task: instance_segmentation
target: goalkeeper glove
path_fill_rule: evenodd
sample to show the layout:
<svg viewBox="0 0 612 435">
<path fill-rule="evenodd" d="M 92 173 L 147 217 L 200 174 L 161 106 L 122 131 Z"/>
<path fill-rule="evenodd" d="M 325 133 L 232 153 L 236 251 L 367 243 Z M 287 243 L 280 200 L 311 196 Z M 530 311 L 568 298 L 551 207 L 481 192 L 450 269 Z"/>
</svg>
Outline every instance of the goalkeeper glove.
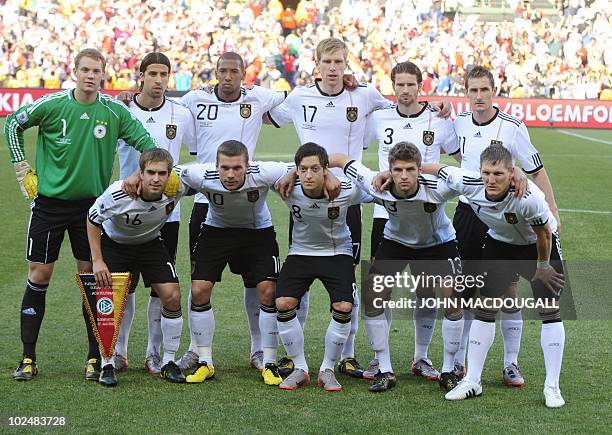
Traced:
<svg viewBox="0 0 612 435">
<path fill-rule="evenodd" d="M 25 198 L 31 200 L 37 196 L 38 180 L 36 173 L 31 167 L 27 161 L 22 161 L 14 164 L 17 179 L 20 185 L 20 188 Z"/>
<path fill-rule="evenodd" d="M 168 181 L 164 190 L 164 194 L 169 197 L 173 197 L 177 195 L 181 188 L 181 182 L 179 177 L 176 172 L 172 170 L 169 175 Z"/>
</svg>

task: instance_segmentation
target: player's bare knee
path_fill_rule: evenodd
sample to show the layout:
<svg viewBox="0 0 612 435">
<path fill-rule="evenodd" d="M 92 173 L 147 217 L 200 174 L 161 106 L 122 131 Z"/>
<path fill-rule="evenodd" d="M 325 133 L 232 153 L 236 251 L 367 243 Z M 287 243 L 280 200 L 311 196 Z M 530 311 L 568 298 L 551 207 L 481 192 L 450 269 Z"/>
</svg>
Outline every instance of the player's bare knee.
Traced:
<svg viewBox="0 0 612 435">
<path fill-rule="evenodd" d="M 53 271 L 54 265 L 56 263 L 42 264 L 30 262 L 29 263 L 28 281 L 39 284 L 47 284 L 50 282 Z"/>
<path fill-rule="evenodd" d="M 432 298 L 435 297 L 435 293 L 433 289 L 432 288 L 424 287 L 418 287 L 415 292 L 417 298 L 422 299 Z"/>
<path fill-rule="evenodd" d="M 336 302 L 332 303 L 332 311 L 345 312 L 351 312 L 353 307 L 353 305 L 351 302 L 341 301 L 340 302 Z"/>
<path fill-rule="evenodd" d="M 287 311 L 292 310 L 296 308 L 298 304 L 298 299 L 291 297 L 280 297 L 275 300 L 276 308 L 279 311 Z"/>
<path fill-rule="evenodd" d="M 261 304 L 265 305 L 274 306 L 275 290 L 275 283 L 271 281 L 261 281 L 257 286 L 258 293 Z"/>
<path fill-rule="evenodd" d="M 193 280 L 191 286 L 191 292 L 192 300 L 196 305 L 200 305 L 209 303 L 211 296 L 214 283 L 209 281 L 199 280 Z"/>
<path fill-rule="evenodd" d="M 460 320 L 463 316 L 463 310 L 460 308 L 445 308 L 444 313 L 445 318 L 449 320 L 454 321 Z"/>
</svg>

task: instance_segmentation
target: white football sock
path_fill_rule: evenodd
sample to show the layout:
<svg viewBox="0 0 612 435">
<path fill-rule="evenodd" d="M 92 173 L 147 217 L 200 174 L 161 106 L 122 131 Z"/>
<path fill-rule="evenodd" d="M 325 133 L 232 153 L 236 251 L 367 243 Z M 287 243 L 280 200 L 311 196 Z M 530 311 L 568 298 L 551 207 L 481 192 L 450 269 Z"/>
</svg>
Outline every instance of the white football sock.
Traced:
<svg viewBox="0 0 612 435">
<path fill-rule="evenodd" d="M 300 323 L 303 331 L 305 329 L 305 325 L 307 318 L 309 307 L 309 301 L 310 293 L 308 290 L 302 297 L 300 301 L 299 308 L 297 311 L 297 317 Z"/>
<path fill-rule="evenodd" d="M 199 355 L 199 350 L 193 334 L 191 330 L 191 324 L 190 319 L 191 313 L 191 309 L 188 309 L 188 322 L 190 326 L 189 330 L 190 332 L 190 339 L 189 350 L 197 355 Z M 191 307 L 192 297 L 191 291 L 190 291 L 188 296 L 188 300 L 187 307 Z"/>
<path fill-rule="evenodd" d="M 344 346 L 341 353 L 341 359 L 349 357 L 355 357 L 355 339 L 358 328 L 359 322 L 359 295 L 357 291 L 354 292 L 353 306 L 351 314 L 350 331 Z"/>
<path fill-rule="evenodd" d="M 128 293 L 123 316 L 119 331 L 115 348 L 115 352 L 126 357 L 127 359 L 128 351 L 128 344 L 130 332 L 135 313 L 135 293 Z"/>
<path fill-rule="evenodd" d="M 103 356 L 101 356 L 101 366 L 102 368 L 109 364 L 115 367 L 114 358 L 107 359 Z"/>
<path fill-rule="evenodd" d="M 413 321 L 415 330 L 414 359 L 415 362 L 428 359 L 428 348 L 431 342 L 435 328 L 437 309 L 433 308 L 420 307 L 421 299 L 417 299 L 417 306 L 414 311 L 414 317 Z"/>
<path fill-rule="evenodd" d="M 473 312 L 467 309 L 463 311 L 463 316 L 464 322 L 462 335 L 461 339 L 461 343 L 457 352 L 455 355 L 455 363 L 457 363 L 464 367 L 465 367 L 466 363 L 466 353 L 468 348 L 469 334 L 472 322 L 474 318 Z"/>
<path fill-rule="evenodd" d="M 161 323 L 161 327 L 163 338 L 163 347 L 164 349 L 162 362 L 162 366 L 175 359 L 175 355 L 179 347 L 183 324 L 183 317 L 182 316 L 175 318 L 168 318 L 162 315 Z"/>
<path fill-rule="evenodd" d="M 198 353 L 200 362 L 206 362 L 211 365 L 213 364 L 212 355 L 212 345 L 215 329 L 215 322 L 214 313 L 211 307 L 211 309 L 201 312 L 190 310 L 189 323 Z"/>
<path fill-rule="evenodd" d="M 444 317 L 442 324 L 442 334 L 444 346 L 443 353 L 443 362 L 442 373 L 454 371 L 455 354 L 458 350 L 460 345 L 464 322 L 463 318 L 456 320 L 450 320 Z"/>
<path fill-rule="evenodd" d="M 147 310 L 148 334 L 147 351 L 146 356 L 155 353 L 159 354 L 163 336 L 161 326 L 161 315 L 162 305 L 159 297 L 154 297 L 150 296 L 149 298 Z"/>
<path fill-rule="evenodd" d="M 501 312 L 500 317 L 500 329 L 504 344 L 504 367 L 507 367 L 512 364 L 518 365 L 518 356 L 520 349 L 523 323 L 521 310 L 511 313 Z"/>
<path fill-rule="evenodd" d="M 276 315 L 277 317 L 276 309 L 272 312 L 267 312 L 260 308 L 259 319 L 259 328 L 261 332 L 261 340 L 263 348 L 263 363 L 264 365 L 269 363 L 276 364 L 278 341 L 278 331 Z"/>
<path fill-rule="evenodd" d="M 474 382 L 479 383 L 481 378 L 488 351 L 493 343 L 495 335 L 495 322 L 486 322 L 478 320 L 473 320 L 470 332 L 469 341 L 469 348 L 467 354 L 467 369 L 466 378 Z"/>
<path fill-rule="evenodd" d="M 384 314 L 374 317 L 363 316 L 371 347 L 375 353 L 375 357 L 379 362 L 379 369 L 382 373 L 389 372 L 393 372 L 391 361 L 389 346 L 389 332 L 387 320 Z"/>
<path fill-rule="evenodd" d="M 286 322 L 277 321 L 277 324 L 279 335 L 287 354 L 293 361 L 295 369 L 301 369 L 308 373 L 308 365 L 307 365 L 304 353 L 304 334 L 300 323 L 296 316 L 294 318 Z"/>
<path fill-rule="evenodd" d="M 261 336 L 259 323 L 260 305 L 259 297 L 256 288 L 252 288 L 244 287 L 244 305 L 251 338 L 251 355 L 258 351 L 262 351 Z"/>
<path fill-rule="evenodd" d="M 325 350 L 323 362 L 320 367 L 320 372 L 329 369 L 334 370 L 335 364 L 340 358 L 341 352 L 348 337 L 351 329 L 351 325 L 350 322 L 344 323 L 340 323 L 332 318 L 330 321 L 325 337 Z"/>
<path fill-rule="evenodd" d="M 563 356 L 565 340 L 565 332 L 563 322 L 542 324 L 541 335 L 541 345 L 543 352 L 546 371 L 546 375 L 545 386 L 558 386 Z"/>
</svg>

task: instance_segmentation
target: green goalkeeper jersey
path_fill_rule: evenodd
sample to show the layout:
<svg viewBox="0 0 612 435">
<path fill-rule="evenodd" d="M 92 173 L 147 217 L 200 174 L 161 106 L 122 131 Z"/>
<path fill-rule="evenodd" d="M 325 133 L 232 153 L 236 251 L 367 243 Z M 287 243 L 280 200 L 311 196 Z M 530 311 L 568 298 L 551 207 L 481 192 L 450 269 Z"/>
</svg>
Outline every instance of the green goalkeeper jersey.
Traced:
<svg viewBox="0 0 612 435">
<path fill-rule="evenodd" d="M 109 185 L 113 170 L 117 140 L 120 138 L 140 151 L 157 146 L 155 142 L 139 121 L 130 112 L 124 104 L 105 94 L 99 93 L 95 102 L 90 104 L 82 104 L 75 100 L 73 90 L 66 90 L 44 96 L 33 102 L 20 108 L 6 119 L 5 132 L 12 162 L 16 163 L 26 159 L 23 134 L 24 130 L 34 126 L 39 127 L 36 149 L 36 169 L 38 177 L 38 192 L 42 195 L 59 199 L 68 200 L 99 197 Z"/>
</svg>

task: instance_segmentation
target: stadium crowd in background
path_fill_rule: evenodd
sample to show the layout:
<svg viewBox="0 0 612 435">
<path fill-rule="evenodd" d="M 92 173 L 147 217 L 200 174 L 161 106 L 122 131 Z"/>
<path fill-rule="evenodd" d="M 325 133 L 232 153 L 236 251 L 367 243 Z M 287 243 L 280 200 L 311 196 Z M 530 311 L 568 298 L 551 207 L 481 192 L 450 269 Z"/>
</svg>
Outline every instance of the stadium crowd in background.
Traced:
<svg viewBox="0 0 612 435">
<path fill-rule="evenodd" d="M 172 2 L 127 0 L 120 2 L 102 2 L 91 0 L 7 0 L 2 2 L 0 29 L 0 87 L 15 88 L 27 87 L 70 88 L 75 86 L 71 70 L 72 54 L 88 46 L 101 47 L 108 61 L 105 87 L 109 89 L 134 89 L 138 73 L 137 59 L 154 49 L 167 53 L 176 67 L 168 88 L 185 91 L 214 80 L 214 65 L 221 52 L 232 50 L 242 55 L 247 63 L 246 83 L 287 90 L 310 81 L 315 74 L 314 49 L 316 42 L 330 36 L 340 36 L 351 46 L 350 67 L 360 79 L 374 83 L 384 95 L 393 94 L 389 74 L 391 67 L 398 62 L 415 59 L 425 73 L 423 94 L 463 95 L 462 76 L 475 64 L 491 67 L 500 79 L 500 95 L 512 97 L 538 97 L 589 99 L 606 98 L 612 85 L 612 50 L 604 48 L 609 44 L 610 14 L 607 0 L 558 1 L 559 16 L 545 18 L 540 11 L 527 8 L 517 0 L 507 2 L 515 11 L 515 20 L 502 22 L 482 21 L 476 15 L 442 14 L 439 1 L 367 0 L 347 0 L 332 2 L 320 0 L 300 0 L 294 10 L 284 7 L 279 0 L 192 0 L 179 3 Z"/>
</svg>

